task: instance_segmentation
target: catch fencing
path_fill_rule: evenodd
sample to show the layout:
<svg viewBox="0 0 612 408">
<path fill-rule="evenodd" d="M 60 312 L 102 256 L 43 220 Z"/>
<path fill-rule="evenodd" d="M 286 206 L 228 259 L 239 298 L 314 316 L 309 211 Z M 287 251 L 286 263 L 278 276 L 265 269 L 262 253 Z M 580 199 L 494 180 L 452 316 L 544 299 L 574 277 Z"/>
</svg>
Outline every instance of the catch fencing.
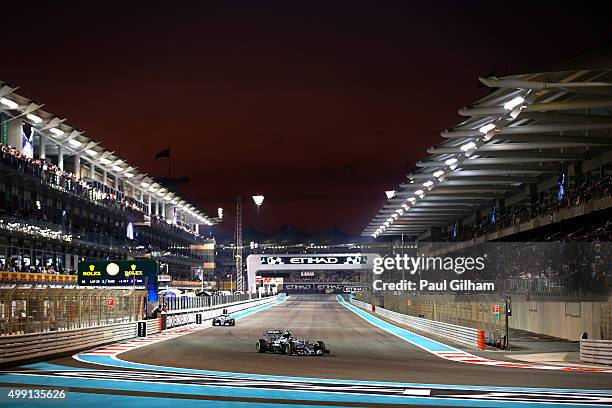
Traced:
<svg viewBox="0 0 612 408">
<path fill-rule="evenodd" d="M 251 295 L 245 294 L 231 294 L 233 295 L 221 296 L 179 297 L 164 297 L 162 300 L 166 305 L 168 311 L 212 307 L 223 304 L 233 303 L 251 299 Z"/>
<path fill-rule="evenodd" d="M 96 288 L 16 286 L 11 288 L 0 289 L 0 336 L 59 331 L 77 329 L 119 323 L 134 322 L 144 317 L 146 298 L 146 292 L 141 290 L 131 290 Z"/>
<path fill-rule="evenodd" d="M 403 314 L 379 307 L 374 307 L 370 304 L 353 299 L 349 301 L 356 306 L 368 310 L 372 310 L 375 314 L 388 319 L 392 321 L 397 322 L 424 333 L 446 338 L 458 343 L 471 347 L 479 349 L 484 349 L 484 331 L 478 329 L 456 325 Z"/>
</svg>

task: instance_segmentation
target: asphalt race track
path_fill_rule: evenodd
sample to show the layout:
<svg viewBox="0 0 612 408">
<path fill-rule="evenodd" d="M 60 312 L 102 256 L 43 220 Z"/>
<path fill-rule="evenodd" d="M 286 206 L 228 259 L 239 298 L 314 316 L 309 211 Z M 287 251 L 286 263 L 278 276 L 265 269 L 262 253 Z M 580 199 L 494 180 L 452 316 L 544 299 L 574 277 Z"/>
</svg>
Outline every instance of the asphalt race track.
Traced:
<svg viewBox="0 0 612 408">
<path fill-rule="evenodd" d="M 45 400 L 16 401 L 6 398 L 10 389 L 65 389 L 69 400 L 53 402 L 66 406 L 87 407 L 93 405 L 124 406 L 150 408 L 171 406 L 266 407 L 358 406 L 363 407 L 436 405 L 443 406 L 514 407 L 612 406 L 612 373 L 568 372 L 475 365 L 441 359 L 370 323 L 340 303 L 333 294 L 316 296 L 293 296 L 272 305 L 237 314 L 236 327 L 193 327 L 153 343 L 114 355 L 96 354 L 96 350 L 78 355 L 4 370 L 0 374 L 0 407 L 48 406 Z M 324 341 L 332 354 L 324 356 L 289 356 L 255 352 L 255 341 L 269 328 L 290 328 L 295 336 Z"/>
<path fill-rule="evenodd" d="M 612 375 L 603 373 L 579 373 L 531 370 L 515 368 L 478 366 L 444 360 L 426 352 L 415 346 L 368 323 L 337 302 L 335 295 L 297 296 L 293 295 L 285 302 L 239 321 L 235 327 L 216 327 L 121 354 L 121 359 L 149 364 L 207 370 L 304 377 L 343 379 L 370 381 L 382 381 L 526 387 L 549 387 L 603 389 L 612 389 Z M 255 351 L 256 340 L 261 337 L 264 330 L 274 328 L 290 328 L 295 337 L 324 341 L 331 354 L 324 356 L 288 356 L 269 353 L 260 354 Z"/>
</svg>

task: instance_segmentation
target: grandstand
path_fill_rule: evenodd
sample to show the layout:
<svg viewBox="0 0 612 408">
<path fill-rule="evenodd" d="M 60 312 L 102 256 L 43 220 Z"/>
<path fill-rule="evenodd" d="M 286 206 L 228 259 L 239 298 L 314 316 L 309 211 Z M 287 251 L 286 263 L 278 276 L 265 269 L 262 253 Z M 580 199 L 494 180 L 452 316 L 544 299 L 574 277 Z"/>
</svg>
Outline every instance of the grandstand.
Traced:
<svg viewBox="0 0 612 408">
<path fill-rule="evenodd" d="M 14 92 L 16 88 L 0 82 L 0 269 L 3 282 L 48 282 L 46 275 L 74 275 L 79 259 L 130 259 L 151 258 L 162 263 L 162 270 L 178 280 L 194 280 L 196 273 L 214 269 L 214 242 L 200 235 L 200 225 L 213 225 L 216 221 L 168 187 L 161 184 L 94 140 L 84 136 L 83 131 L 69 124 L 62 118 L 41 109 L 41 105 Z"/>
<path fill-rule="evenodd" d="M 443 142 L 427 150 L 429 157 L 416 163 L 418 170 L 411 172 L 361 233 L 379 242 L 393 243 L 394 249 L 388 252 L 465 255 L 484 254 L 491 267 L 470 276 L 472 280 L 496 282 L 493 293 L 458 292 L 445 294 L 403 293 L 385 290 L 360 295 L 366 300 L 403 313 L 469 326 L 481 325 L 499 337 L 500 321 L 491 318 L 490 305 L 503 304 L 511 299 L 516 310 L 509 327 L 575 340 L 579 335 L 577 327 L 586 327 L 595 338 L 611 338 L 612 305 L 610 295 L 612 284 L 612 132 L 612 49 L 609 45 L 595 52 L 560 65 L 551 71 L 479 79 L 491 90 L 491 94 L 457 112 L 466 119 L 454 127 L 442 131 Z M 388 274 L 387 280 L 397 279 L 400 273 L 396 270 Z M 436 270 L 432 275 L 440 279 L 450 277 Z M 399 239 L 408 244 L 396 250 Z"/>
<path fill-rule="evenodd" d="M 612 73 L 609 69 L 610 46 L 596 53 L 561 65 L 562 71 L 480 78 L 481 82 L 494 91 L 488 96 L 458 111 L 466 120 L 440 134 L 446 141 L 427 150 L 429 157 L 417 163 L 419 170 L 411 173 L 365 229 L 362 234 L 377 237 L 405 235 L 419 241 L 464 241 L 481 242 L 512 238 L 518 233 L 540 229 L 533 234 L 543 239 L 562 240 L 565 236 L 590 240 L 607 240 L 610 234 L 610 212 L 612 187 L 611 106 Z M 595 215 L 583 231 L 571 230 L 571 220 L 589 214 Z M 557 236 L 549 238 L 542 229 L 553 224 L 561 229 L 548 228 Z"/>
</svg>

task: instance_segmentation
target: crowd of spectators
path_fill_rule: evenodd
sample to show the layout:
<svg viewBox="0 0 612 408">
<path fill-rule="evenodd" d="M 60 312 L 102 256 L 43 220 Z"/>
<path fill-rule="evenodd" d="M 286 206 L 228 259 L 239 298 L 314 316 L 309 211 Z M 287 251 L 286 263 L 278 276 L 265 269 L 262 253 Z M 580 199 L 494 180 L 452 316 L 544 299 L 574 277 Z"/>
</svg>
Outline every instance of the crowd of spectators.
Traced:
<svg viewBox="0 0 612 408">
<path fill-rule="evenodd" d="M 470 280 L 475 283 L 482 282 L 494 282 L 496 292 L 505 293 L 517 293 L 531 295 L 547 295 L 570 296 L 608 292 L 612 285 L 612 243 L 608 241 L 567 241 L 562 240 L 553 242 L 487 242 L 469 246 L 461 250 L 456 250 L 454 246 L 444 243 L 435 244 L 431 249 L 426 246 L 428 253 L 422 253 L 420 247 L 413 250 L 406 249 L 406 255 L 412 257 L 422 256 L 445 259 L 459 260 L 482 258 L 483 269 L 472 268 L 459 274 L 452 268 L 448 269 L 437 267 L 419 269 L 419 278 L 431 281 L 448 281 L 456 279 Z M 377 279 L 381 279 L 385 282 L 397 282 L 403 279 L 416 279 L 401 270 L 386 270 Z M 433 260 L 430 265 L 436 265 Z"/>
<path fill-rule="evenodd" d="M 0 271 L 16 272 L 33 273 L 54 274 L 59 275 L 75 275 L 77 272 L 73 269 L 65 268 L 61 265 L 49 265 L 45 266 L 37 265 L 27 265 L 23 262 L 19 262 L 15 259 L 8 262 L 0 262 Z"/>
<path fill-rule="evenodd" d="M 471 224 L 458 226 L 457 230 L 448 232 L 444 237 L 446 241 L 465 241 L 529 221 L 537 217 L 546 216 L 553 220 L 554 214 L 565 208 L 572 208 L 593 200 L 612 196 L 612 176 L 607 176 L 597 180 L 592 178 L 586 179 L 583 183 L 572 189 L 568 189 L 567 193 L 559 200 L 558 194 L 552 188 L 548 196 L 533 203 L 529 202 L 522 202 L 510 207 L 501 210 L 497 209 L 495 217 L 489 215 L 478 220 Z"/>
<path fill-rule="evenodd" d="M 79 179 L 73 174 L 62 170 L 57 166 L 45 160 L 38 158 L 30 158 L 24 155 L 12 146 L 0 145 L 0 160 L 2 164 L 16 170 L 21 173 L 39 178 L 45 183 L 50 184 L 65 191 L 80 195 L 87 191 L 87 186 L 85 182 Z"/>
<path fill-rule="evenodd" d="M 12 146 L 1 145 L 0 148 L 0 162 L 4 165 L 24 174 L 39 178 L 43 184 L 49 185 L 56 189 L 82 197 L 101 205 L 122 210 L 130 209 L 144 213 L 146 207 L 136 200 L 117 191 L 100 191 L 82 179 L 77 178 L 75 174 L 61 169 L 56 165 L 49 161 L 39 158 L 30 158 L 24 155 Z"/>
<path fill-rule="evenodd" d="M 79 196 L 93 203 L 124 212 L 136 219 L 141 219 L 148 212 L 146 206 L 133 198 L 100 183 L 95 181 L 90 183 L 78 178 L 72 173 L 63 170 L 51 162 L 38 158 L 29 158 L 22 154 L 16 149 L 10 146 L 0 145 L 0 163 L 24 174 L 39 178 L 42 183 L 71 194 Z M 43 210 L 32 207 L 28 208 L 18 208 L 12 209 L 13 215 L 18 217 L 22 215 L 42 221 L 48 221 L 59 224 L 78 222 L 87 224 L 88 220 L 75 220 L 73 216 L 67 218 L 61 211 L 50 214 L 48 209 Z M 162 217 L 152 216 L 151 223 L 159 227 L 177 234 L 183 234 L 191 240 L 197 235 L 186 226 L 175 224 L 167 224 Z M 85 225 L 84 230 L 106 235 L 104 231 L 97 231 L 97 223 L 91 221 L 91 225 Z"/>
<path fill-rule="evenodd" d="M 176 238 L 183 238 L 186 243 L 195 242 L 196 235 L 183 225 L 168 224 L 162 217 L 151 216 L 151 230 L 134 230 L 134 237 L 128 238 L 126 232 L 127 219 L 132 219 L 134 223 L 144 221 L 142 206 L 133 199 L 102 185 L 98 182 L 89 183 L 45 160 L 27 157 L 11 146 L 0 145 L 0 163 L 23 174 L 38 178 L 44 184 L 61 191 L 86 199 L 88 203 L 80 207 L 81 211 L 75 211 L 74 206 L 66 210 L 47 205 L 46 201 L 24 200 L 14 196 L 8 196 L 2 201 L 4 209 L 3 221 L 37 227 L 41 229 L 58 231 L 74 240 L 79 240 L 104 246 L 151 254 L 167 259 L 188 261 L 192 256 L 188 249 L 189 245 L 176 246 Z M 112 209 L 120 210 L 121 214 L 116 214 L 111 211 L 103 211 L 95 207 L 87 208 L 87 205 L 99 205 Z M 30 227 L 31 232 L 37 230 Z"/>
<path fill-rule="evenodd" d="M 497 262 L 500 266 L 497 275 L 497 280 L 500 290 L 530 294 L 562 294 L 567 295 L 585 293 L 606 292 L 609 286 L 612 275 L 609 264 L 612 259 L 612 245 L 607 242 L 562 242 L 536 243 L 529 245 L 503 243 L 503 250 L 499 250 Z"/>
</svg>

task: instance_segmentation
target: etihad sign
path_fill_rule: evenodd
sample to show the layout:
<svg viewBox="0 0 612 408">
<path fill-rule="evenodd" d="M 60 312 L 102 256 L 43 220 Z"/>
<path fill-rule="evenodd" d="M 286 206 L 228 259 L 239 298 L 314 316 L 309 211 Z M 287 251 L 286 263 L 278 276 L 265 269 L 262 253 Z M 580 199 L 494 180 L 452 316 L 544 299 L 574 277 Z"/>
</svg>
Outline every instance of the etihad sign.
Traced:
<svg viewBox="0 0 612 408">
<path fill-rule="evenodd" d="M 293 256 L 287 257 L 275 256 L 261 257 L 261 264 L 270 265 L 318 265 L 323 264 L 327 265 L 340 264 L 348 265 L 353 264 L 365 264 L 367 259 L 365 256 L 356 255 L 349 255 L 340 257 L 330 256 Z"/>
<path fill-rule="evenodd" d="M 293 257 L 289 259 L 289 263 L 294 264 L 337 264 L 340 260 L 336 257 Z"/>
</svg>

